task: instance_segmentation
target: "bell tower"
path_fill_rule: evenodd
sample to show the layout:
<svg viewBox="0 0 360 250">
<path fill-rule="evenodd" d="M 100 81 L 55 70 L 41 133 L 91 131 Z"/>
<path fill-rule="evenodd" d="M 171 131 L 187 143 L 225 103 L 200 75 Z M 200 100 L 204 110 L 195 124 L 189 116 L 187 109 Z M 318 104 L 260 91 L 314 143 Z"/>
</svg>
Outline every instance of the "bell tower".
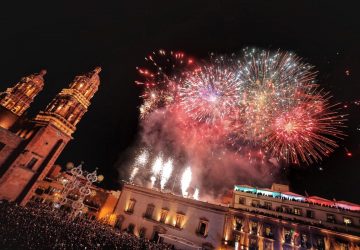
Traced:
<svg viewBox="0 0 360 250">
<path fill-rule="evenodd" d="M 6 91 L 0 94 L 0 109 L 1 107 L 0 116 L 0 126 L 6 129 L 8 129 L 16 122 L 17 118 L 21 116 L 30 106 L 34 99 L 39 93 L 43 89 L 44 83 L 44 75 L 46 74 L 46 70 L 41 70 L 40 73 L 30 75 L 22 78 L 16 85 L 11 88 L 6 89 Z"/>
<path fill-rule="evenodd" d="M 102 68 L 98 67 L 86 74 L 78 76 L 70 83 L 69 88 L 63 89 L 52 101 L 46 108 L 45 111 L 41 111 L 34 120 L 38 123 L 45 123 L 49 122 L 55 126 L 64 133 L 70 136 L 73 134 L 76 129 L 76 125 L 87 111 L 90 104 L 90 101 L 98 89 L 100 83 L 99 74 Z"/>
<path fill-rule="evenodd" d="M 24 205 L 30 200 L 37 185 L 37 181 L 41 180 L 45 177 L 68 142 L 72 139 L 72 135 L 76 129 L 76 126 L 88 109 L 91 99 L 98 89 L 100 83 L 99 74 L 102 68 L 98 67 L 86 74 L 78 76 L 70 83 L 69 87 L 62 90 L 50 103 L 46 108 L 37 115 L 31 123 L 30 127 L 21 129 L 17 132 L 17 136 L 23 140 L 13 155 L 8 158 L 7 162 L 0 167 L 0 199 L 4 199 L 17 201 Z"/>
</svg>

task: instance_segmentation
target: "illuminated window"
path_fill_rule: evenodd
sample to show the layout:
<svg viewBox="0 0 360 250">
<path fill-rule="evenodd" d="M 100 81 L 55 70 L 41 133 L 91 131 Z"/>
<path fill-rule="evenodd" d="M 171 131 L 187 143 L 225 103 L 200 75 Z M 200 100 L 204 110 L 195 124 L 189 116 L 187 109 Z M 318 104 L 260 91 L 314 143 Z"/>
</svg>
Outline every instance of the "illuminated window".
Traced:
<svg viewBox="0 0 360 250">
<path fill-rule="evenodd" d="M 239 197 L 239 204 L 245 205 L 246 203 L 246 198 L 244 197 Z"/>
<path fill-rule="evenodd" d="M 167 210 L 169 209 L 162 209 L 160 217 L 160 222 L 162 223 L 166 223 L 167 216 L 169 211 Z"/>
<path fill-rule="evenodd" d="M 273 229 L 271 225 L 265 224 L 264 227 L 264 232 L 263 236 L 267 237 L 268 238 L 273 238 L 274 234 L 273 233 Z"/>
<path fill-rule="evenodd" d="M 344 217 L 344 220 L 343 220 L 346 226 L 347 225 L 351 225 L 352 224 L 352 220 L 350 218 Z"/>
<path fill-rule="evenodd" d="M 176 218 L 175 227 L 180 228 L 182 227 L 184 216 L 184 214 L 178 213 L 176 216 Z"/>
<path fill-rule="evenodd" d="M 338 249 L 343 250 L 349 250 L 350 248 L 349 249 L 349 244 L 346 242 L 341 242 L 340 244 L 340 248 Z"/>
<path fill-rule="evenodd" d="M 148 204 L 144 217 L 150 219 L 152 218 L 154 209 L 156 207 L 152 204 Z"/>
<path fill-rule="evenodd" d="M 284 232 L 285 243 L 290 244 L 292 243 L 293 236 L 294 232 L 294 230 L 290 229 L 285 229 Z"/>
<path fill-rule="evenodd" d="M 265 208 L 271 210 L 272 208 L 272 203 L 270 202 L 265 202 L 264 204 Z"/>
<path fill-rule="evenodd" d="M 258 223 L 255 221 L 250 221 L 250 233 L 253 234 L 257 234 L 258 232 Z"/>
<path fill-rule="evenodd" d="M 327 222 L 334 223 L 336 223 L 335 215 L 331 214 L 327 214 Z"/>
<path fill-rule="evenodd" d="M 242 231 L 241 230 L 243 226 L 243 222 L 242 218 L 236 217 L 235 218 L 235 227 L 234 229 L 238 231 Z"/>
<path fill-rule="evenodd" d="M 249 243 L 250 243 L 249 246 L 250 244 L 249 249 L 253 250 L 252 249 L 256 250 L 254 249 L 258 249 L 258 242 L 256 237 L 254 238 L 250 238 Z"/>
<path fill-rule="evenodd" d="M 33 158 L 27 163 L 26 168 L 31 169 L 32 169 L 38 160 L 37 158 Z"/>
<path fill-rule="evenodd" d="M 135 199 L 130 199 L 128 207 L 126 210 L 126 212 L 131 213 L 135 212 L 134 211 L 134 209 L 136 201 Z"/>
<path fill-rule="evenodd" d="M 199 224 L 198 228 L 197 233 L 202 236 L 205 237 L 207 236 L 208 228 L 208 221 L 201 219 L 199 223 Z"/>
<path fill-rule="evenodd" d="M 281 208 L 282 212 L 287 213 L 291 212 L 290 211 L 290 208 L 287 206 L 281 206 Z"/>
<path fill-rule="evenodd" d="M 302 212 L 300 208 L 294 208 L 294 214 L 297 215 L 301 216 Z"/>
<path fill-rule="evenodd" d="M 250 204 L 254 207 L 259 207 L 260 202 L 258 201 L 260 200 L 252 200 L 252 204 Z"/>
</svg>

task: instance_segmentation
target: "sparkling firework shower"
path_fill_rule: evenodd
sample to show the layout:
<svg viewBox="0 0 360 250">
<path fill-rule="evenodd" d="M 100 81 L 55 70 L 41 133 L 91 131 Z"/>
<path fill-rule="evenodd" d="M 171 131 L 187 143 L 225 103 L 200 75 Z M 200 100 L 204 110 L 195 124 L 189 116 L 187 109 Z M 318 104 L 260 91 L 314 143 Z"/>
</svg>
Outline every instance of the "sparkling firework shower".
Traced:
<svg viewBox="0 0 360 250">
<path fill-rule="evenodd" d="M 183 173 L 181 179 L 181 188 L 182 194 L 184 197 L 188 196 L 188 189 L 190 185 L 192 179 L 192 175 L 191 168 L 189 167 L 187 167 Z"/>
<path fill-rule="evenodd" d="M 262 158 L 273 158 L 287 163 L 298 164 L 302 162 L 309 164 L 322 160 L 323 156 L 328 156 L 337 146 L 336 140 L 343 137 L 342 129 L 344 121 L 344 116 L 339 114 L 336 105 L 330 104 L 330 95 L 319 89 L 315 81 L 316 73 L 311 65 L 304 63 L 302 59 L 291 53 L 281 52 L 272 52 L 254 49 L 245 49 L 242 56 L 213 56 L 207 61 L 196 61 L 190 58 L 183 53 L 167 52 L 162 50 L 147 57 L 147 61 L 151 63 L 149 68 L 137 68 L 144 80 L 136 82 L 145 85 L 143 97 L 144 102 L 140 109 L 141 117 L 146 120 L 148 115 L 158 111 L 171 114 L 171 118 L 164 115 L 164 119 L 176 119 L 183 132 L 182 139 L 184 144 L 189 140 L 196 140 L 200 145 L 243 154 L 247 154 L 246 148 L 255 149 L 262 154 Z"/>
</svg>

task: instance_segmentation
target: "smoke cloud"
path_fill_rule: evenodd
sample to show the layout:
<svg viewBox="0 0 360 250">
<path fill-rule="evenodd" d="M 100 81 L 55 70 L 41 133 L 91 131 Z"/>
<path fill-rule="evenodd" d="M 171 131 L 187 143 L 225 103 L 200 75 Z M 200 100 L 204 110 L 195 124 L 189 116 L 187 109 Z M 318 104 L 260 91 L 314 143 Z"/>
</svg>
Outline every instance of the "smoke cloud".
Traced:
<svg viewBox="0 0 360 250">
<path fill-rule="evenodd" d="M 141 130 L 139 134 L 139 139 L 134 148 L 129 151 L 132 152 L 147 149 L 153 157 L 144 167 L 139 169 L 138 173 L 133 182 L 139 185 L 151 187 L 151 167 L 157 154 L 161 154 L 166 162 L 167 159 L 173 159 L 174 171 L 166 187 L 174 192 L 181 193 L 180 184 L 181 176 L 186 167 L 190 166 L 192 171 L 192 180 L 190 186 L 190 193 L 194 192 L 195 188 L 200 188 L 200 199 L 215 200 L 237 184 L 245 184 L 257 186 L 270 186 L 276 177 L 278 172 L 279 167 L 270 161 L 265 159 L 260 160 L 256 158 L 257 149 L 242 145 L 240 152 L 235 151 L 233 146 L 229 146 L 226 135 L 229 131 L 223 131 L 225 127 L 220 125 L 218 129 L 211 128 L 205 124 L 192 127 L 192 123 L 186 123 L 185 116 L 178 110 L 167 109 L 163 108 L 155 111 L 149 114 L 146 119 L 140 120 Z M 129 178 L 135 157 L 134 153 L 129 153 L 128 157 L 133 158 L 123 162 L 123 171 L 121 174 L 124 179 Z M 250 158 L 249 154 L 253 154 Z"/>
</svg>

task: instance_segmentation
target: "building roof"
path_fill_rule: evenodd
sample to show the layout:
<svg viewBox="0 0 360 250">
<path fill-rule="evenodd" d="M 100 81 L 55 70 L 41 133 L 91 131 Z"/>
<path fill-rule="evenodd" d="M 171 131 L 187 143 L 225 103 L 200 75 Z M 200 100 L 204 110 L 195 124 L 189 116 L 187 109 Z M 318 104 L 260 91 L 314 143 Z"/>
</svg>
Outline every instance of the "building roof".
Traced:
<svg viewBox="0 0 360 250">
<path fill-rule="evenodd" d="M 161 199 L 175 200 L 178 202 L 186 203 L 186 205 L 190 205 L 206 209 L 210 209 L 213 211 L 221 212 L 225 212 L 228 211 L 228 207 L 220 204 L 214 204 L 214 203 L 197 200 L 190 198 L 186 198 L 182 196 L 167 192 L 167 193 L 163 192 L 159 190 L 153 189 L 148 188 L 132 184 L 125 183 L 123 191 L 125 189 L 131 189 L 132 191 L 136 191 L 142 193 L 146 193 L 147 195 L 151 195 L 159 197 L 163 198 Z"/>
<path fill-rule="evenodd" d="M 265 194 L 269 196 L 273 196 L 275 198 L 281 198 L 299 201 L 306 202 L 314 203 L 323 206 L 329 206 L 341 208 L 346 209 L 353 211 L 360 211 L 360 205 L 358 204 L 353 203 L 345 201 L 341 201 L 331 200 L 317 196 L 313 196 L 305 197 L 305 196 L 288 191 L 283 192 L 275 191 L 271 189 L 267 188 L 260 188 L 254 187 L 247 185 L 235 185 L 234 190 L 235 191 L 250 192 L 256 194 Z"/>
</svg>

